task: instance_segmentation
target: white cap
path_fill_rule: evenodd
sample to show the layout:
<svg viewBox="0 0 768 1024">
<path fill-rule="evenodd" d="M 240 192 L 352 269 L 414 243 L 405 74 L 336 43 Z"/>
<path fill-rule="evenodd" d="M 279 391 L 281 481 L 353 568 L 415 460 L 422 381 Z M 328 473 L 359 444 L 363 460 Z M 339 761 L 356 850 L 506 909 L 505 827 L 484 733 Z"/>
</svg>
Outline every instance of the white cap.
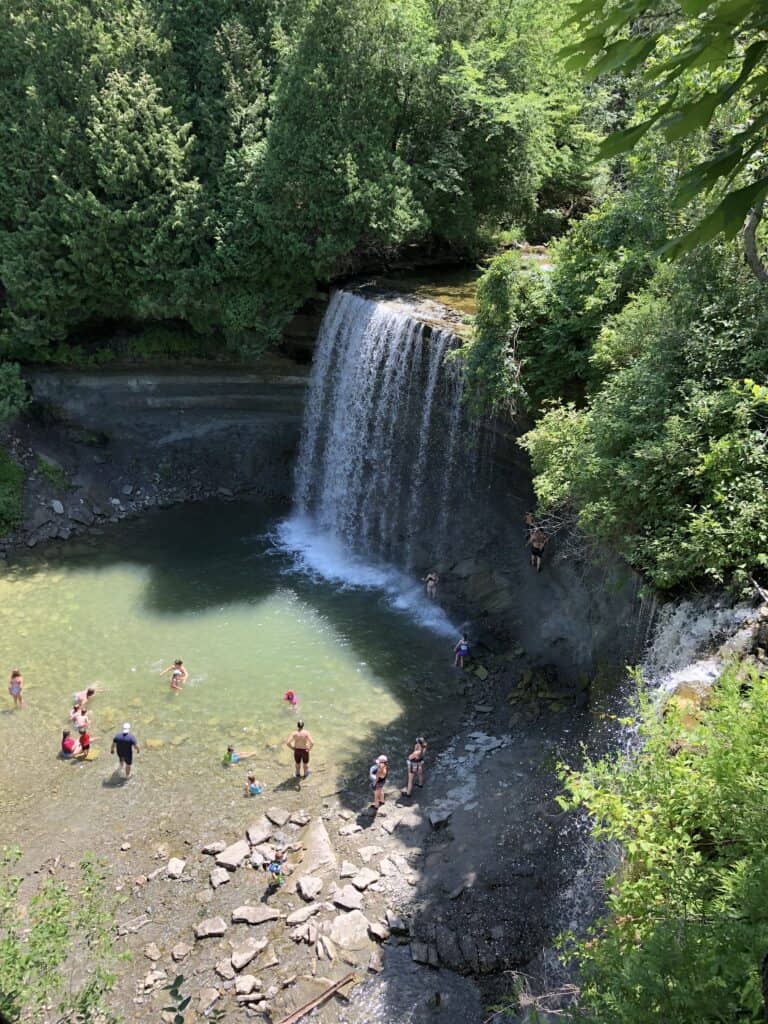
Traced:
<svg viewBox="0 0 768 1024">
<path fill-rule="evenodd" d="M 127 722 L 123 724 L 122 729 L 122 733 L 129 733 L 131 728 L 130 723 L 127 723 Z"/>
<path fill-rule="evenodd" d="M 388 762 L 388 756 L 383 754 L 376 758 L 377 762 L 377 763 L 382 762 Z"/>
</svg>

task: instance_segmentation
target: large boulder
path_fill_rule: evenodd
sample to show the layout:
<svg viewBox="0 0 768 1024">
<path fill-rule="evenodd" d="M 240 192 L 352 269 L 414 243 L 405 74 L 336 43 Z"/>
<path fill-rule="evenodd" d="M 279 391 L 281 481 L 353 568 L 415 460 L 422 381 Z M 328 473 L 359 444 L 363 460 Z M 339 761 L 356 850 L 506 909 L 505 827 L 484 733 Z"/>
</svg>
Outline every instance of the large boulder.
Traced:
<svg viewBox="0 0 768 1024">
<path fill-rule="evenodd" d="M 250 844 L 245 840 L 239 840 L 226 848 L 216 856 L 216 864 L 231 871 L 236 870 L 245 859 L 250 856 Z"/>
<path fill-rule="evenodd" d="M 332 941 L 336 946 L 346 950 L 357 950 L 362 949 L 369 945 L 368 933 L 370 926 L 370 922 L 360 910 L 353 910 L 348 913 L 339 915 L 332 920 L 329 934 Z"/>
</svg>

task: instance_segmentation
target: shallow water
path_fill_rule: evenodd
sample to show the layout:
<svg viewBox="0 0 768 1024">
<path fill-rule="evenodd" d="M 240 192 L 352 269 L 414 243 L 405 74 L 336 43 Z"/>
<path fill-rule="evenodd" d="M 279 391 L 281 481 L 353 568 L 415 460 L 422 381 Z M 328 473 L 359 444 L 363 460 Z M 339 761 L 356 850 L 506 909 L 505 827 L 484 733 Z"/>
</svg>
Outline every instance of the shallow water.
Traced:
<svg viewBox="0 0 768 1024">
<path fill-rule="evenodd" d="M 361 793 L 370 759 L 383 750 L 397 766 L 415 732 L 429 732 L 457 686 L 451 667 L 450 626 L 442 616 L 429 612 L 416 589 L 403 596 L 392 577 L 382 590 L 379 577 L 364 575 L 351 586 L 341 567 L 333 583 L 322 579 L 303 553 L 297 563 L 285 544 L 286 530 L 278 531 L 281 510 L 262 511 L 254 504 L 213 502 L 150 514 L 140 522 L 119 524 L 104 535 L 10 563 L 0 576 L 0 664 L 5 674 L 0 703 L 0 811 L 6 840 L 26 842 L 69 833 L 78 848 L 84 832 L 140 826 L 146 815 L 169 819 L 203 809 L 219 815 L 246 804 L 248 815 L 258 810 L 260 800 L 241 797 L 245 766 L 225 770 L 220 759 L 230 741 L 240 750 L 256 751 L 250 764 L 267 787 L 265 798 L 293 777 L 292 757 L 284 744 L 297 716 L 281 698 L 287 687 L 298 693 L 300 711 L 316 742 L 308 786 L 311 795 L 330 793 L 341 779 L 360 780 Z M 90 702 L 92 741 L 99 757 L 85 764 L 56 758 L 63 727 L 67 727 L 72 693 L 97 680 L 105 690 Z M 133 778 L 126 786 L 115 775 L 116 760 L 108 754 L 113 732 L 129 720 L 141 747 Z M 27 708 L 13 712 L 4 688 L 12 666 L 24 673 Z M 167 679 L 158 676 L 176 656 L 183 659 L 191 677 L 181 693 L 172 694 Z M 269 539 L 283 535 L 283 547 Z"/>
</svg>

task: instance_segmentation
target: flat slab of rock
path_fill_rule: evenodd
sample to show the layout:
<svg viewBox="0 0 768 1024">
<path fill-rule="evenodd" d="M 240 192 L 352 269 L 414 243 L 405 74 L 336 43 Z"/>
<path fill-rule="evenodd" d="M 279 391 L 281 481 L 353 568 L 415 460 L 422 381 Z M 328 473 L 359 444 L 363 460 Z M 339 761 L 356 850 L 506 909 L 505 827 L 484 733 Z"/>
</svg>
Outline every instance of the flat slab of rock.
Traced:
<svg viewBox="0 0 768 1024">
<path fill-rule="evenodd" d="M 337 858 L 323 821 L 316 817 L 308 826 L 303 839 L 305 850 L 305 855 L 301 865 L 303 874 L 313 874 L 326 867 L 334 871 L 337 870 Z M 296 883 L 292 879 L 287 891 L 295 893 Z"/>
<path fill-rule="evenodd" d="M 218 961 L 215 966 L 214 969 L 217 975 L 223 979 L 230 981 L 235 978 L 235 971 L 229 959 Z"/>
<path fill-rule="evenodd" d="M 229 870 L 236 870 L 245 859 L 250 856 L 250 844 L 245 840 L 239 840 L 227 847 L 216 856 L 216 864 Z"/>
<path fill-rule="evenodd" d="M 280 961 L 273 946 L 269 945 L 264 951 L 259 960 L 258 966 L 260 970 L 268 969 L 279 965 Z M 269 989 L 265 995 L 269 996 Z"/>
<path fill-rule="evenodd" d="M 350 885 L 346 885 L 340 890 L 335 893 L 332 898 L 334 904 L 346 910 L 353 911 L 362 909 L 362 897 L 359 891 Z"/>
<path fill-rule="evenodd" d="M 249 995 L 256 987 L 261 988 L 261 982 L 254 975 L 248 974 L 238 976 L 235 982 L 235 991 L 237 995 Z"/>
<path fill-rule="evenodd" d="M 222 841 L 215 841 L 207 844 L 201 848 L 201 853 L 207 855 L 216 855 L 223 851 L 226 847 L 226 843 Z"/>
<path fill-rule="evenodd" d="M 202 921 L 195 927 L 195 934 L 198 939 L 202 939 L 212 937 L 219 937 L 224 935 L 227 929 L 227 925 L 223 918 L 219 917 L 213 917 Z"/>
<path fill-rule="evenodd" d="M 432 828 L 436 830 L 445 827 L 451 819 L 451 811 L 438 809 L 434 809 L 429 812 L 429 820 Z"/>
<path fill-rule="evenodd" d="M 362 892 L 374 883 L 378 881 L 380 877 L 379 873 L 365 866 L 352 878 L 351 883 L 356 889 Z"/>
<path fill-rule="evenodd" d="M 322 891 L 323 885 L 323 880 L 309 875 L 304 875 L 298 879 L 297 885 L 297 889 L 301 897 L 307 901 L 316 900 Z"/>
<path fill-rule="evenodd" d="M 372 937 L 378 941 L 383 942 L 389 939 L 391 934 L 390 929 L 385 925 L 380 922 L 372 922 L 369 926 L 369 931 Z"/>
<path fill-rule="evenodd" d="M 188 944 L 184 942 L 179 942 L 171 949 L 171 956 L 174 962 L 181 962 L 187 957 L 192 950 L 192 947 Z"/>
<path fill-rule="evenodd" d="M 341 949 L 350 950 L 364 949 L 369 943 L 368 934 L 370 926 L 370 922 L 360 910 L 353 910 L 349 913 L 336 916 L 331 924 L 329 935 L 333 943 Z"/>
<path fill-rule="evenodd" d="M 147 945 L 144 949 L 143 953 L 146 958 L 154 962 L 161 959 L 162 954 L 157 945 L 154 942 Z"/>
<path fill-rule="evenodd" d="M 185 861 L 179 858 L 171 858 L 168 863 L 166 870 L 166 873 L 169 878 L 176 879 L 180 878 L 183 873 L 186 863 Z"/>
<path fill-rule="evenodd" d="M 319 903 L 314 903 L 301 908 L 289 914 L 286 920 L 286 924 L 290 926 L 302 924 L 306 922 L 310 917 L 319 912 L 322 908 L 323 904 Z"/>
<path fill-rule="evenodd" d="M 344 826 L 339 829 L 339 835 L 343 837 L 349 836 L 362 831 L 362 827 L 357 821 Z"/>
<path fill-rule="evenodd" d="M 232 921 L 235 923 L 245 923 L 251 925 L 258 925 L 280 919 L 283 915 L 276 908 L 260 904 L 255 906 L 245 905 L 238 907 L 232 911 Z"/>
<path fill-rule="evenodd" d="M 230 880 L 230 873 L 225 867 L 217 867 L 210 873 L 210 883 L 213 888 L 216 889 L 220 886 L 229 882 Z"/>
<path fill-rule="evenodd" d="M 358 854 L 365 865 L 368 864 L 375 856 L 383 852 L 381 846 L 369 845 L 359 847 Z"/>
<path fill-rule="evenodd" d="M 198 1006 L 200 1014 L 205 1015 L 211 1008 L 219 998 L 220 994 L 217 988 L 207 987 L 201 990 L 199 994 Z"/>
<path fill-rule="evenodd" d="M 302 809 L 292 813 L 290 818 L 290 822 L 300 827 L 307 825 L 311 821 L 311 816 L 307 810 L 302 808 Z"/>
<path fill-rule="evenodd" d="M 348 861 L 344 860 L 341 865 L 340 874 L 340 878 L 351 878 L 358 874 L 360 869 L 355 865 Z"/>
<path fill-rule="evenodd" d="M 246 831 L 247 839 L 252 846 L 258 846 L 266 842 L 272 835 L 274 828 L 266 816 L 263 816 L 248 827 Z"/>
<path fill-rule="evenodd" d="M 231 957 L 231 963 L 233 968 L 237 971 L 239 971 L 248 964 L 267 946 L 268 942 L 266 938 L 257 939 L 254 937 L 250 937 L 234 950 Z"/>
<path fill-rule="evenodd" d="M 266 810 L 266 816 L 273 824 L 279 828 L 284 827 L 289 821 L 291 817 L 291 812 L 283 808 L 273 807 Z"/>
</svg>

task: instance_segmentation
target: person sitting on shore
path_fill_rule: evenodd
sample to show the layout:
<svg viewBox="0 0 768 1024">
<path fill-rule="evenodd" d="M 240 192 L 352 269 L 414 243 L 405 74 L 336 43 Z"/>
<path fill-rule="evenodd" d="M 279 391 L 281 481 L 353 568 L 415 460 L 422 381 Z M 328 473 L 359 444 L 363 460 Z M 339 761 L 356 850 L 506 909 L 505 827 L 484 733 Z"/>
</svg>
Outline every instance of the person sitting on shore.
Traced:
<svg viewBox="0 0 768 1024">
<path fill-rule="evenodd" d="M 74 756 L 77 748 L 77 745 L 69 730 L 63 730 L 60 751 L 60 756 L 68 759 Z"/>
<path fill-rule="evenodd" d="M 235 750 L 234 746 L 228 745 L 226 752 L 222 759 L 222 764 L 228 766 L 236 764 L 243 760 L 245 760 L 256 756 L 256 752 L 240 752 Z"/>
<path fill-rule="evenodd" d="M 245 795 L 248 797 L 260 795 L 263 792 L 264 788 L 263 784 L 255 778 L 255 773 L 251 772 L 247 774 L 245 785 Z"/>
</svg>

